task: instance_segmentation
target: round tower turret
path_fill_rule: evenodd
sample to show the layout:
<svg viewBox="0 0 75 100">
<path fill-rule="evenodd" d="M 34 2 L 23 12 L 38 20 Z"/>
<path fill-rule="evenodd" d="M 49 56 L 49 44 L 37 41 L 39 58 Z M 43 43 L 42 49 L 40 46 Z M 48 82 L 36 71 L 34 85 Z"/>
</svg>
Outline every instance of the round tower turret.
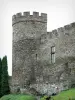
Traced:
<svg viewBox="0 0 75 100">
<path fill-rule="evenodd" d="M 34 68 L 36 64 L 36 55 L 37 55 L 36 53 L 40 45 L 40 38 L 42 34 L 46 34 L 47 32 L 47 14 L 43 13 L 42 12 L 40 17 L 38 12 L 33 12 L 33 15 L 30 15 L 30 12 L 25 12 L 22 14 L 23 13 L 18 13 L 15 15 L 13 15 L 12 19 L 13 35 L 13 45 L 12 56 L 13 54 L 12 59 L 12 82 L 13 86 L 17 86 L 16 85 L 22 88 L 23 87 L 24 87 L 32 82 L 32 79 L 35 83 L 35 70 Z"/>
</svg>

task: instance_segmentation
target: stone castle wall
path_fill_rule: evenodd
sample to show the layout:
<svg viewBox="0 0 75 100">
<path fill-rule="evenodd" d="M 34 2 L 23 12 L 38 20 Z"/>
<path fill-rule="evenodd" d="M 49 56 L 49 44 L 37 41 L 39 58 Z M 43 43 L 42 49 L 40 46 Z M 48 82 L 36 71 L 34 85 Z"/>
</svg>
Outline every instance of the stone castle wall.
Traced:
<svg viewBox="0 0 75 100">
<path fill-rule="evenodd" d="M 13 54 L 12 58 L 13 60 L 12 67 L 13 65 L 12 78 L 12 82 L 13 90 L 17 88 L 18 87 L 20 87 L 21 90 L 27 88 L 27 87 L 32 88 L 34 88 L 39 92 L 43 94 L 51 94 L 54 92 L 55 92 L 70 88 L 73 82 L 74 85 L 75 81 L 74 79 L 75 75 L 75 23 L 70 24 L 52 31 L 53 32 L 47 32 L 47 14 L 42 13 L 40 17 L 38 12 L 33 12 L 33 16 L 32 14 L 31 16 L 29 12 L 24 12 L 23 15 L 20 13 L 15 14 L 12 19 L 13 33 Z M 55 57 L 55 61 L 54 63 L 50 62 L 52 61 L 52 53 L 51 48 L 54 47 L 55 47 L 55 51 L 54 53 Z"/>
</svg>

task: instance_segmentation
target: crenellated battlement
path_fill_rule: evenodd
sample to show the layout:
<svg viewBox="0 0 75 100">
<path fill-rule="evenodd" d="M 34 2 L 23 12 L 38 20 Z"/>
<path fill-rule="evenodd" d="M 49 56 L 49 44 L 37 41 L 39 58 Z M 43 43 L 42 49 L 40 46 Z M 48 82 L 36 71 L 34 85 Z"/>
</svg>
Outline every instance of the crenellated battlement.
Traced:
<svg viewBox="0 0 75 100">
<path fill-rule="evenodd" d="M 68 25 L 63 26 L 65 27 L 61 27 L 57 29 L 50 31 L 52 32 L 47 32 L 47 37 L 51 38 L 55 38 L 59 36 L 60 38 L 60 34 L 61 35 L 65 36 L 66 34 L 65 35 L 66 31 L 72 30 L 70 29 L 75 28 L 75 22 Z M 67 34 L 69 34 L 68 32 Z"/>
<path fill-rule="evenodd" d="M 45 13 L 41 13 L 41 17 L 39 14 L 39 12 L 33 12 L 33 15 L 30 15 L 30 12 L 23 12 L 23 14 L 21 13 L 17 13 L 17 14 L 12 16 L 12 25 L 22 21 L 33 21 L 31 20 L 36 21 L 38 21 L 47 23 L 47 14 Z"/>
</svg>

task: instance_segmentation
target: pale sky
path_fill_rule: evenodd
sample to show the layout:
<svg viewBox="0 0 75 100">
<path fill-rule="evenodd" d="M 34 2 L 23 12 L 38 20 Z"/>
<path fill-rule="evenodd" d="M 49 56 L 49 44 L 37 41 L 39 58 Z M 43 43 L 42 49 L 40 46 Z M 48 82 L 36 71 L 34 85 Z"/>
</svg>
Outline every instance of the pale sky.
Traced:
<svg viewBox="0 0 75 100">
<path fill-rule="evenodd" d="M 8 61 L 8 71 L 10 76 L 12 73 L 12 15 L 17 13 L 20 12 L 30 11 L 31 15 L 33 11 L 36 11 L 42 13 L 40 12 L 47 13 L 48 17 L 48 19 L 47 30 L 50 31 L 54 29 L 56 29 L 65 25 L 69 24 L 73 22 L 75 22 L 75 0 L 0 0 L 0 56 L 1 58 L 6 55 L 7 55 Z"/>
</svg>

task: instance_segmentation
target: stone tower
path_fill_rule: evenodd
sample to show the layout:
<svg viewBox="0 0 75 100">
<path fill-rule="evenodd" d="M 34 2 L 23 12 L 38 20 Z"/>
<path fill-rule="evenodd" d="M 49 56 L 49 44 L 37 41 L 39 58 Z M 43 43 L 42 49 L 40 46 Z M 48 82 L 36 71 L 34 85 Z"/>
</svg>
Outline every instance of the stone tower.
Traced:
<svg viewBox="0 0 75 100">
<path fill-rule="evenodd" d="M 38 12 L 33 12 L 33 15 L 30 15 L 30 12 L 25 12 L 22 14 L 23 13 L 18 13 L 15 15 L 13 15 L 12 19 L 13 35 L 13 46 L 12 55 L 13 53 L 12 58 L 12 82 L 13 88 L 15 88 L 16 90 L 17 87 L 24 88 L 29 85 L 36 82 L 35 74 L 36 70 L 37 57 L 37 54 L 39 50 L 40 44 L 40 40 L 41 40 L 40 38 L 42 34 L 46 34 L 47 32 L 47 14 L 43 13 L 42 12 L 40 17 Z"/>
</svg>

